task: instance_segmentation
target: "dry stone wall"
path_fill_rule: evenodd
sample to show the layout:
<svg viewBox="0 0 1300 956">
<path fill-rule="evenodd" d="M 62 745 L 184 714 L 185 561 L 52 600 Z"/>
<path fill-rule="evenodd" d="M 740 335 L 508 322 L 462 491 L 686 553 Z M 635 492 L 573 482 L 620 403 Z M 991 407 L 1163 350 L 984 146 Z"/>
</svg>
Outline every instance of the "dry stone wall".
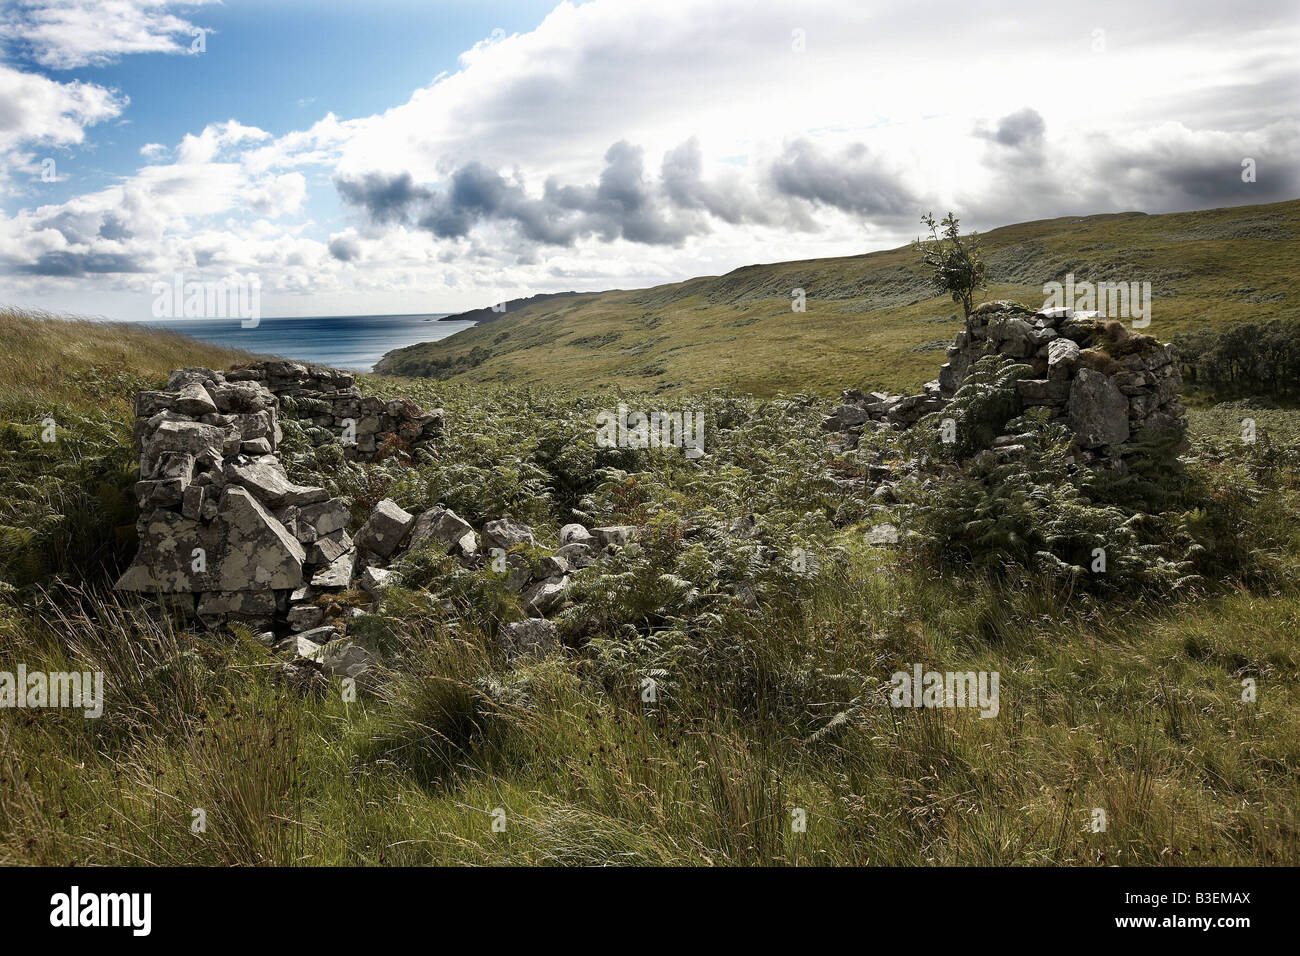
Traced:
<svg viewBox="0 0 1300 956">
<path fill-rule="evenodd" d="M 507 655 L 531 654 L 554 644 L 557 632 L 548 618 L 564 606 L 572 578 L 606 549 L 627 547 L 636 532 L 632 527 L 587 528 L 576 524 L 563 527 L 555 553 L 540 555 L 531 529 L 507 517 L 485 523 L 479 531 L 444 506 L 413 515 L 391 500 L 380 501 L 352 536 L 348 502 L 291 481 L 278 455 L 284 419 L 295 418 L 313 443 L 342 442 L 349 457 L 365 461 L 392 447 L 406 450 L 437 439 L 444 424 L 441 410 L 426 411 L 407 399 L 386 401 L 361 395 L 348 372 L 275 360 L 222 372 L 200 368 L 177 369 L 164 389 L 137 394 L 135 432 L 140 454 L 138 554 L 117 584 L 120 589 L 149 593 L 207 621 L 242 621 L 297 663 L 334 675 L 358 676 L 368 669 L 373 655 L 344 637 L 352 617 L 366 612 L 321 601 L 324 596 L 344 590 L 380 593 L 394 575 L 389 566 L 413 549 L 433 548 L 469 567 L 492 566 L 531 617 L 503 628 L 499 636 Z M 1140 430 L 1185 426 L 1174 348 L 1091 316 L 1060 310 L 1037 312 L 999 301 L 976 309 L 950 349 L 940 375 L 912 397 L 850 389 L 823 425 L 852 445 L 864 428 L 909 428 L 927 414 L 943 411 L 973 363 L 988 353 L 1014 358 L 1032 369 L 1016 386 L 1026 407 L 1044 407 L 1071 428 L 1085 462 L 1122 468 Z M 1016 451 L 1009 435 L 995 442 L 999 454 Z"/>
<path fill-rule="evenodd" d="M 394 439 L 406 446 L 437 438 L 442 428 L 442 410 L 426 412 L 410 400 L 402 398 L 387 401 L 373 397 L 363 397 L 355 387 L 355 377 L 350 373 L 336 369 L 277 360 L 255 364 L 231 371 L 225 377 L 228 382 L 254 382 L 278 397 L 284 413 L 303 421 L 314 444 L 320 445 L 332 440 L 343 441 L 346 456 L 353 459 L 368 460 L 387 442 Z"/>
<path fill-rule="evenodd" d="M 357 570 L 358 549 L 348 534 L 349 508 L 322 488 L 292 483 L 277 455 L 283 414 L 303 418 L 313 442 L 342 441 L 348 455 L 365 461 L 390 440 L 409 448 L 437 437 L 442 427 L 442 410 L 425 411 L 408 401 L 388 402 L 360 395 L 349 372 L 272 360 L 225 373 L 193 367 L 173 372 L 165 389 L 138 393 L 134 434 L 140 450 L 140 479 L 134 488 L 139 505 L 137 557 L 118 582 L 118 588 L 168 596 L 168 601 L 203 617 L 236 617 L 266 628 L 310 587 L 347 587 Z"/>
<path fill-rule="evenodd" d="M 1011 302 L 999 301 L 984 304 L 974 311 L 948 351 L 948 361 L 918 395 L 903 396 L 849 389 L 824 424 L 825 429 L 857 435 L 864 427 L 905 429 L 947 405 L 972 365 L 984 355 L 997 354 L 1029 365 L 1032 374 L 1016 383 L 1024 408 L 1044 407 L 1071 429 L 1083 459 L 1089 464 L 1123 469 L 1125 457 L 1135 453 L 1135 439 L 1144 428 L 1156 432 L 1186 427 L 1185 411 L 1179 397 L 1180 375 L 1175 348 L 1145 334 L 1131 334 L 1117 322 L 1108 322 L 1096 313 L 1076 313 L 1064 308 L 1036 312 Z"/>
<path fill-rule="evenodd" d="M 392 441 L 406 447 L 437 439 L 444 423 L 442 410 L 425 411 L 407 400 L 385 401 L 361 396 L 347 372 L 274 360 L 223 373 L 198 367 L 175 371 L 164 389 L 137 394 L 135 433 L 140 452 L 138 553 L 117 584 L 118 589 L 147 593 L 210 623 L 239 621 L 312 675 L 362 677 L 374 661 L 373 653 L 345 637 L 352 621 L 366 612 L 321 598 L 344 590 L 380 593 L 394 578 L 390 565 L 412 550 L 433 548 L 469 567 L 494 567 L 531 617 L 503 629 L 500 638 L 507 656 L 533 653 L 555 644 L 555 625 L 544 617 L 563 606 L 573 573 L 591 564 L 600 549 L 627 546 L 636 528 L 565 526 L 557 553 L 538 557 L 532 529 L 507 517 L 485 523 L 479 534 L 452 510 L 439 506 L 416 516 L 387 498 L 379 502 L 352 536 L 350 507 L 323 488 L 291 482 L 278 456 L 284 417 L 297 416 L 315 442 L 356 440 L 352 455 L 365 461 Z"/>
</svg>

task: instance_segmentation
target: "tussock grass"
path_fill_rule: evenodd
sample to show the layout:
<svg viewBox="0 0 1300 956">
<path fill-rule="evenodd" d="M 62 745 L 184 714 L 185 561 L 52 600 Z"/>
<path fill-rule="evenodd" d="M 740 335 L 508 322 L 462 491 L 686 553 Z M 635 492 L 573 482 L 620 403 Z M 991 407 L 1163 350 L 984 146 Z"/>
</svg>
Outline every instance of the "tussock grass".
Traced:
<svg viewBox="0 0 1300 956">
<path fill-rule="evenodd" d="M 0 583 L 25 584 L 70 570 L 76 578 L 99 578 L 134 548 L 134 503 L 132 491 L 137 466 L 131 434 L 134 394 L 141 389 L 162 387 L 174 368 L 197 365 L 222 367 L 251 358 L 245 353 L 208 346 L 179 334 L 124 324 L 59 318 L 52 315 L 0 308 L 0 503 Z"/>
<path fill-rule="evenodd" d="M 436 675 L 417 670 L 359 705 L 287 692 L 270 680 L 268 662 L 248 643 L 186 648 L 148 613 L 101 598 L 92 604 L 135 621 L 115 647 L 91 644 L 108 631 L 82 614 L 54 616 L 24 645 L 31 620 L 3 622 L 4 662 L 108 668 L 110 715 L 100 722 L 45 710 L 0 714 L 5 784 L 0 802 L 0 858 L 8 863 L 691 864 L 1293 864 L 1299 860 L 1300 746 L 1291 731 L 1300 712 L 1300 656 L 1293 639 L 1300 608 L 1298 599 L 1236 595 L 1158 611 L 1041 615 L 1043 597 L 999 595 L 953 580 L 879 594 L 901 612 L 874 621 L 883 631 L 859 629 L 846 647 L 842 612 L 855 602 L 865 565 L 838 584 L 839 612 L 805 617 L 798 629 L 757 648 L 749 667 L 771 670 L 776 685 L 793 681 L 787 659 L 818 651 L 828 631 L 841 658 L 952 662 L 1002 673 L 1002 715 L 993 721 L 956 711 L 900 711 L 868 703 L 832 732 L 812 740 L 805 724 L 776 712 L 738 712 L 732 688 L 684 679 L 674 702 L 645 707 L 634 686 L 604 687 L 573 657 L 495 676 L 527 687 L 526 699 L 494 700 L 484 682 L 491 656 L 432 630 L 420 634 L 418 650 L 439 660 Z M 1003 638 L 993 647 L 977 633 L 992 606 Z M 1258 705 L 1241 702 L 1241 677 L 1259 681 Z M 194 807 L 208 811 L 207 834 L 189 832 Z M 1093 808 L 1107 811 L 1107 832 L 1090 831 Z M 807 812 L 807 832 L 790 828 L 796 808 Z M 505 812 L 505 831 L 491 829 L 496 809 Z"/>
<path fill-rule="evenodd" d="M 7 346 L 0 355 L 0 417 L 20 416 L 23 412 L 52 412 L 64 407 L 82 412 L 130 409 L 137 381 L 164 385 L 171 370 L 189 365 L 224 367 L 251 358 L 247 353 L 204 344 L 178 333 L 129 324 L 67 318 L 31 310 L 18 310 L 0 306 L 0 338 Z"/>
<path fill-rule="evenodd" d="M 1300 627 L 1300 597 L 1287 574 L 1243 574 L 1255 562 L 1283 568 L 1296 554 L 1295 412 L 1257 415 L 1272 444 L 1246 451 L 1236 438 L 1238 407 L 1193 414 L 1195 466 L 1172 508 L 1186 510 L 1195 540 L 1211 545 L 1200 586 L 1173 591 L 1068 589 L 1042 575 L 934 569 L 914 550 L 867 547 L 861 533 L 876 518 L 825 473 L 854 477 L 865 459 L 832 454 L 818 425 L 825 403 L 806 395 L 763 404 L 725 391 L 697 397 L 710 422 L 710 457 L 700 469 L 669 456 L 593 448 L 592 414 L 621 396 L 648 408 L 654 397 L 610 390 L 504 389 L 368 379 L 362 387 L 448 408 L 448 434 L 433 455 L 413 465 L 344 466 L 308 452 L 286 426 L 286 445 L 296 477 L 323 481 L 357 501 L 388 493 L 412 508 L 446 500 L 476 524 L 508 512 L 531 522 L 546 545 L 575 511 L 591 523 L 639 522 L 641 545 L 602 565 L 583 609 L 563 616 L 564 654 L 510 667 L 496 646 L 495 628 L 523 612 L 491 579 L 424 556 L 407 563 L 404 580 L 356 637 L 385 650 L 388 666 L 373 691 L 346 702 L 339 686 L 304 694 L 246 632 L 201 632 L 152 605 L 109 592 L 82 564 L 87 553 L 124 561 L 112 522 L 81 526 L 93 509 L 70 489 L 111 465 L 130 476 L 115 447 L 130 421 L 125 407 L 106 402 L 102 425 L 59 453 L 7 438 L 5 486 L 50 487 L 33 513 L 4 498 L 6 519 L 52 544 L 69 528 L 84 542 L 50 565 L 27 566 L 33 544 L 11 548 L 0 586 L 0 670 L 97 670 L 105 673 L 106 715 L 95 721 L 75 711 L 0 708 L 0 864 L 424 865 L 1119 865 L 1300 864 Z M 940 670 L 998 671 L 1001 712 L 892 709 L 881 696 L 889 675 L 914 663 Z M 823 559 L 817 573 L 798 578 L 752 565 L 744 544 L 717 532 L 751 514 L 770 547 L 812 546 Z M 89 410 L 99 386 L 90 378 L 58 385 L 68 406 Z M 213 361 L 199 353 L 173 356 L 157 345 L 160 367 Z M 206 811 L 206 832 L 193 833 L 194 809 Z M 1243 680 L 1255 681 L 1257 701 L 1243 702 Z M 657 678 L 655 700 L 643 698 L 645 676 Z M 1106 831 L 1092 830 L 1094 809 L 1106 811 Z"/>
</svg>

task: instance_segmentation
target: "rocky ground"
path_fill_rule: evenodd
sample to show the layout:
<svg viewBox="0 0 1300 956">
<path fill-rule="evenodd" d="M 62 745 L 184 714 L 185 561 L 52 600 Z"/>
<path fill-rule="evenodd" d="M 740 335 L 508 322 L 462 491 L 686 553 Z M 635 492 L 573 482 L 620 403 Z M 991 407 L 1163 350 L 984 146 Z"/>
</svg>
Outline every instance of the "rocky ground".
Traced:
<svg viewBox="0 0 1300 956">
<path fill-rule="evenodd" d="M 321 487 L 291 482 L 278 454 L 282 415 L 295 417 L 313 445 L 338 442 L 349 460 L 367 462 L 388 451 L 414 452 L 442 434 L 444 411 L 425 411 L 409 400 L 362 397 L 348 373 L 273 360 L 224 373 L 195 367 L 175 371 L 165 389 L 137 395 L 135 435 L 140 444 L 139 551 L 117 588 L 148 592 L 211 626 L 237 621 L 288 661 L 286 674 L 309 681 L 315 677 L 365 679 L 375 653 L 348 638 L 349 625 L 368 611 L 328 600 L 349 592 L 363 591 L 377 605 L 387 586 L 399 580 L 402 557 L 428 549 L 469 569 L 489 569 L 503 576 L 507 593 L 517 594 L 527 618 L 503 625 L 498 639 L 508 658 L 554 651 L 560 643 L 552 615 L 566 605 L 573 579 L 603 550 L 623 548 L 636 537 L 636 526 L 562 526 L 554 553 L 539 553 L 533 529 L 507 515 L 485 522 L 478 530 L 443 503 L 415 514 L 384 497 L 350 533 L 350 506 Z M 975 310 L 952 346 L 938 377 L 912 397 L 847 390 L 822 427 L 841 434 L 841 448 L 857 448 L 863 428 L 905 431 L 923 422 L 945 434 L 957 424 L 943 413 L 964 386 L 968 393 L 986 387 L 978 376 L 967 377 L 988 356 L 1015 361 L 1015 390 L 1025 410 L 1040 409 L 1070 429 L 1079 465 L 1124 471 L 1140 432 L 1185 428 L 1174 351 L 1148 336 L 1133 336 L 1117 324 L 1060 310 L 1035 313 L 1012 302 L 990 302 Z M 863 479 L 849 479 L 850 491 L 866 496 L 882 510 L 895 501 L 900 478 L 918 479 L 918 461 L 887 464 L 879 455 Z M 1004 461 L 1026 452 L 1022 436 L 998 435 L 987 453 Z M 868 545 L 894 545 L 900 540 L 896 524 L 883 520 L 865 534 Z M 738 519 L 728 532 L 743 539 L 754 530 Z"/>
</svg>

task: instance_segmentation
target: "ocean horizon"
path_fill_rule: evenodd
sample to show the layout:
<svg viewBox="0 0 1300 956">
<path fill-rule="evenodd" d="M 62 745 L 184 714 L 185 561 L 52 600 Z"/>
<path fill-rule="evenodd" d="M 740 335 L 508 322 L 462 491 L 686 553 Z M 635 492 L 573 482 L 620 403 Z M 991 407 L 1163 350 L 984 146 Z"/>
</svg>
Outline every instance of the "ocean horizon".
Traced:
<svg viewBox="0 0 1300 956">
<path fill-rule="evenodd" d="M 148 320 L 138 323 L 148 327 L 168 329 L 212 344 L 360 372 L 370 372 L 386 352 L 422 342 L 439 340 L 476 324 L 472 321 L 439 321 L 450 313 L 428 313 L 411 315 L 328 316 L 262 318 L 255 328 L 243 328 L 239 318 L 221 319 L 203 318 Z"/>
</svg>

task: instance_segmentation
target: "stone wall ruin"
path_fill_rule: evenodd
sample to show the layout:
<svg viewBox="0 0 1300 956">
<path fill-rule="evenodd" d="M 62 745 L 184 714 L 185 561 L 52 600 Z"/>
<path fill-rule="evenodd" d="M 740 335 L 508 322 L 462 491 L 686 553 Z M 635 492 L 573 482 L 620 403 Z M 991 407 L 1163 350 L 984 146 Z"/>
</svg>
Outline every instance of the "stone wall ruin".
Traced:
<svg viewBox="0 0 1300 956">
<path fill-rule="evenodd" d="M 140 452 L 140 479 L 134 488 L 139 506 L 137 556 L 116 584 L 119 589 L 168 595 L 168 602 L 204 617 L 236 616 L 264 628 L 307 586 L 347 586 L 357 568 L 357 549 L 345 530 L 351 516 L 345 504 L 322 488 L 292 483 L 277 455 L 285 413 L 301 420 L 314 444 L 341 440 L 350 459 L 369 460 L 388 443 L 409 449 L 436 438 L 442 427 L 442 410 L 425 411 L 407 400 L 387 401 L 361 395 L 350 373 L 284 361 L 270 361 L 223 372 L 193 367 L 173 372 L 165 389 L 137 394 L 134 433 Z"/>
<path fill-rule="evenodd" d="M 928 414 L 943 411 L 973 364 L 984 355 L 999 354 L 1030 366 L 1031 374 L 1016 384 L 1025 410 L 1041 407 L 1070 428 L 1083 460 L 1090 465 L 1124 469 L 1125 459 L 1135 453 L 1139 432 L 1185 428 L 1185 411 L 1179 397 L 1180 375 L 1175 348 L 1145 334 L 1133 334 L 1117 322 L 1108 322 L 1095 312 L 1075 313 L 1065 307 L 1037 312 L 1015 303 L 995 300 L 975 309 L 947 353 L 948 358 L 937 378 L 927 383 L 918 395 L 900 396 L 849 388 L 823 424 L 827 430 L 846 433 L 851 446 L 864 428 L 907 429 Z"/>
<path fill-rule="evenodd" d="M 507 517 L 485 523 L 480 534 L 454 512 L 441 506 L 414 515 L 388 499 L 380 500 L 351 537 L 352 516 L 347 504 L 322 488 L 292 483 L 278 456 L 285 416 L 298 417 L 312 442 L 342 441 L 351 458 L 370 461 L 390 443 L 412 448 L 437 438 L 443 427 L 442 410 L 425 411 L 406 399 L 386 401 L 361 396 L 348 372 L 273 360 L 224 373 L 198 368 L 176 370 L 164 389 L 137 394 L 135 434 L 140 450 L 138 553 L 116 584 L 119 589 L 152 594 L 170 606 L 207 623 L 240 622 L 286 657 L 294 675 L 362 677 L 375 655 L 344 635 L 364 610 L 322 598 L 347 591 L 380 593 L 395 573 L 388 566 L 414 549 L 431 548 L 471 568 L 502 561 L 506 589 L 517 594 L 530 618 L 503 626 L 500 639 L 508 657 L 555 647 L 556 626 L 544 617 L 562 606 L 573 572 L 590 565 L 600 549 L 625 547 L 637 530 L 626 526 L 591 529 L 574 524 L 563 527 L 557 552 L 538 556 L 532 529 Z"/>
<path fill-rule="evenodd" d="M 386 498 L 378 503 L 351 537 L 352 515 L 348 505 L 322 488 L 291 482 L 278 455 L 284 420 L 295 418 L 316 446 L 339 441 L 350 459 L 369 462 L 392 448 L 408 451 L 438 438 L 444 425 L 442 410 L 426 411 L 407 399 L 385 400 L 361 395 L 350 372 L 275 360 L 221 372 L 194 367 L 175 371 L 164 389 L 138 393 L 134 434 L 140 449 L 138 553 L 116 586 L 150 594 L 207 622 L 239 621 L 311 673 L 358 676 L 371 664 L 371 652 L 344 637 L 350 625 L 324 597 L 344 591 L 380 592 L 394 573 L 388 566 L 413 549 L 431 547 L 468 567 L 497 566 L 531 618 L 504 626 L 499 637 L 508 656 L 555 646 L 556 624 L 546 618 L 564 605 L 571 578 L 605 549 L 627 547 L 636 528 L 564 526 L 555 553 L 540 556 L 531 529 L 506 517 L 475 528 L 444 506 L 413 515 Z M 974 311 L 948 351 L 948 361 L 918 395 L 903 396 L 849 389 L 823 425 L 852 447 L 864 429 L 905 429 L 948 404 L 969 368 L 984 355 L 1005 355 L 1031 368 L 1016 386 L 1026 408 L 1042 407 L 1070 428 L 1084 464 L 1123 469 L 1139 432 L 1185 426 L 1176 353 L 1150 336 L 1132 334 L 1094 315 L 1058 310 L 1036 312 L 1010 302 L 991 302 Z M 1014 438 L 1005 435 L 994 443 L 998 455 L 1015 452 Z M 366 612 L 348 605 L 345 613 L 360 617 Z"/>
</svg>

